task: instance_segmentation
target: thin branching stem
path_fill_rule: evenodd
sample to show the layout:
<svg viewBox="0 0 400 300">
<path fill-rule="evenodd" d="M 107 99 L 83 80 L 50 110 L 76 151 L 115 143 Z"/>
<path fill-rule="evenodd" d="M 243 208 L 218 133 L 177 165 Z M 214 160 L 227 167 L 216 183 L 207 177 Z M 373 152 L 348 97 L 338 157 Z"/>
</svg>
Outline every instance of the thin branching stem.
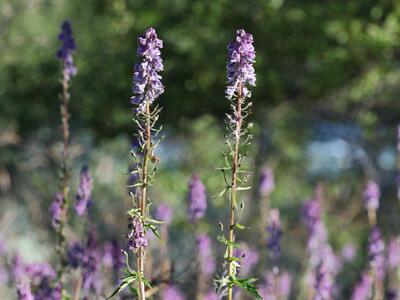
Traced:
<svg viewBox="0 0 400 300">
<path fill-rule="evenodd" d="M 229 222 L 228 245 L 228 276 L 234 275 L 232 263 L 233 255 L 234 232 L 235 222 L 235 212 L 237 200 L 237 186 L 239 163 L 239 155 L 240 139 L 241 135 L 243 118 L 242 117 L 242 101 L 243 103 L 242 88 L 239 84 L 238 91 L 238 95 L 237 100 L 236 107 L 234 111 L 234 115 L 236 122 L 236 126 L 234 134 L 235 138 L 234 143 L 234 149 L 233 156 L 231 181 L 230 196 L 230 205 Z M 232 300 L 233 293 L 232 286 L 228 286 L 228 300 Z"/>
</svg>

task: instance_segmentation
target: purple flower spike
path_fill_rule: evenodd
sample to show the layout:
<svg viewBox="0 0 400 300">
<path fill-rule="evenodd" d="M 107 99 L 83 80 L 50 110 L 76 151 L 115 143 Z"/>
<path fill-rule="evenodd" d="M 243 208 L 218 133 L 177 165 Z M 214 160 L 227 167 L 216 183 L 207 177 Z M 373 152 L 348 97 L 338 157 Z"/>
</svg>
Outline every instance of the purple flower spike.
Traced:
<svg viewBox="0 0 400 300">
<path fill-rule="evenodd" d="M 163 294 L 163 300 L 184 300 L 186 299 L 183 293 L 182 293 L 178 287 L 169 285 L 171 286 L 166 287 Z"/>
<path fill-rule="evenodd" d="M 371 210 L 376 210 L 379 208 L 380 190 L 379 185 L 375 182 L 373 180 L 369 180 L 367 183 L 363 193 L 364 203 L 366 209 Z"/>
<path fill-rule="evenodd" d="M 361 279 L 357 284 L 354 290 L 352 295 L 351 300 L 367 300 L 371 299 L 372 293 L 372 279 L 370 275 L 366 272 L 364 272 Z"/>
<path fill-rule="evenodd" d="M 255 86 L 256 77 L 253 65 L 255 61 L 255 50 L 253 44 L 253 36 L 243 30 L 237 30 L 235 39 L 228 44 L 228 55 L 227 72 L 228 86 L 226 89 L 226 97 L 231 100 L 237 93 L 240 86 L 242 87 L 242 97 L 250 97 L 251 93 L 248 89 L 247 85 Z"/>
<path fill-rule="evenodd" d="M 242 276 L 247 276 L 251 270 L 257 263 L 259 259 L 259 255 L 257 251 L 256 250 L 251 248 L 245 243 L 241 243 L 240 247 L 234 249 L 234 257 L 240 258 L 241 259 L 240 263 L 240 267 L 239 271 Z"/>
<path fill-rule="evenodd" d="M 129 220 L 127 237 L 128 241 L 128 249 L 133 252 L 136 253 L 140 247 L 147 247 L 148 243 L 147 238 L 146 240 L 143 224 L 139 217 L 135 216 L 136 217 L 130 217 Z"/>
<path fill-rule="evenodd" d="M 56 193 L 52 203 L 51 206 L 50 210 L 52 219 L 52 226 L 57 229 L 59 227 L 63 217 L 63 211 L 64 199 L 62 193 L 58 192 L 59 193 Z"/>
<path fill-rule="evenodd" d="M 162 84 L 159 72 L 163 71 L 163 62 L 162 62 L 160 49 L 163 48 L 163 41 L 158 38 L 156 32 L 153 28 L 149 28 L 142 36 L 138 38 L 138 43 L 137 56 L 142 60 L 134 65 L 133 86 L 133 92 L 136 96 L 131 97 L 131 103 L 137 105 L 137 110 L 141 112 L 145 112 L 147 103 L 152 104 L 156 98 L 164 92 L 164 87 Z"/>
<path fill-rule="evenodd" d="M 260 176 L 260 181 L 259 185 L 260 194 L 263 196 L 269 196 L 274 189 L 275 185 L 274 181 L 274 177 L 272 169 L 268 167 L 264 167 L 261 171 Z"/>
<path fill-rule="evenodd" d="M 71 25 L 69 21 L 64 21 L 61 26 L 61 31 L 58 38 L 62 43 L 61 47 L 57 53 L 57 58 L 63 62 L 64 66 L 64 70 L 63 72 L 65 81 L 69 81 L 72 76 L 76 75 L 77 70 L 73 63 L 73 59 L 72 54 L 76 49 L 76 45 L 73 36 Z"/>
<path fill-rule="evenodd" d="M 156 218 L 161 221 L 165 223 L 164 224 L 168 225 L 171 223 L 172 219 L 172 208 L 166 204 L 162 203 L 157 207 L 155 214 Z"/>
<path fill-rule="evenodd" d="M 189 218 L 189 222 L 193 223 L 204 216 L 207 208 L 207 200 L 205 187 L 201 181 L 197 174 L 193 173 L 190 180 L 189 185 L 189 212 L 188 210 Z"/>
<path fill-rule="evenodd" d="M 81 216 L 86 212 L 88 204 L 90 203 L 91 199 L 92 192 L 93 186 L 93 181 L 88 168 L 87 166 L 84 166 L 81 171 L 80 176 L 80 180 L 79 185 L 77 191 L 75 209 L 78 215 Z"/>
<path fill-rule="evenodd" d="M 280 242 L 282 234 L 281 226 L 280 221 L 280 217 L 279 210 L 275 209 L 272 209 L 269 214 L 267 232 L 268 232 L 267 247 L 269 251 L 271 256 L 275 261 L 279 258 L 281 249 L 280 246 Z"/>
<path fill-rule="evenodd" d="M 214 274 L 216 268 L 216 264 L 212 251 L 212 244 L 211 240 L 209 236 L 205 234 L 199 234 L 196 239 L 197 249 L 199 258 L 200 268 L 200 272 L 204 275 L 209 276 L 213 274 Z"/>
</svg>

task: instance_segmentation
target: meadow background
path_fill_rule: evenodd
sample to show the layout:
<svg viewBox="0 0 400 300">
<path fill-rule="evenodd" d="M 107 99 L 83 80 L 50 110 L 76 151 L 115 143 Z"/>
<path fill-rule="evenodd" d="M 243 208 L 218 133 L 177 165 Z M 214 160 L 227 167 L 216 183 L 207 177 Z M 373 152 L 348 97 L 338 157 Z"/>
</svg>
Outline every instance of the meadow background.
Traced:
<svg viewBox="0 0 400 300">
<path fill-rule="evenodd" d="M 59 111 L 60 65 L 55 56 L 59 44 L 57 38 L 60 22 L 67 18 L 72 22 L 77 48 L 74 58 L 78 71 L 70 87 L 71 129 L 72 187 L 77 186 L 80 167 L 87 162 L 94 178 L 94 212 L 92 218 L 103 241 L 117 237 L 122 243 L 126 228 L 125 210 L 129 199 L 126 188 L 130 146 L 134 127 L 130 102 L 133 64 L 136 60 L 136 37 L 151 25 L 165 42 L 163 51 L 165 92 L 158 100 L 163 109 L 160 122 L 164 127 L 165 139 L 158 149 L 162 164 L 151 193 L 154 203 L 166 202 L 173 207 L 173 222 L 170 229 L 170 254 L 178 269 L 185 269 L 193 251 L 194 241 L 192 230 L 187 222 L 187 194 L 190 175 L 196 171 L 206 186 L 209 206 L 206 219 L 199 226 L 216 238 L 219 222 L 227 219 L 226 199 L 213 197 L 223 188 L 222 176 L 216 168 L 223 165 L 224 119 L 229 106 L 224 94 L 226 83 L 226 45 L 239 27 L 253 34 L 255 40 L 257 85 L 253 90 L 254 107 L 252 116 L 254 141 L 247 164 L 254 167 L 252 179 L 254 189 L 241 196 L 246 205 L 244 222 L 254 229 L 238 237 L 263 253 L 266 241 L 260 240 L 260 199 L 257 187 L 260 166 L 269 165 L 275 175 L 275 188 L 271 195 L 271 206 L 280 209 L 283 231 L 281 266 L 295 275 L 294 290 L 306 264 L 306 230 L 300 216 L 302 203 L 311 197 L 317 184 L 324 186 L 323 204 L 330 242 L 337 253 L 350 242 L 357 246 L 356 259 L 345 266 L 338 279 L 342 299 L 347 299 L 367 262 L 368 223 L 361 196 L 366 180 L 372 178 L 380 184 L 382 192 L 378 223 L 386 238 L 400 234 L 399 203 L 396 182 L 398 171 L 397 128 L 400 118 L 400 3 L 396 1 L 342 0 L 337 1 L 229 0 L 196 1 L 190 0 L 129 1 L 88 0 L 84 1 L 0 0 L 0 237 L 10 251 L 17 251 L 28 261 L 53 260 L 55 236 L 51 229 L 49 208 L 53 195 L 58 189 L 61 136 Z M 194 283 L 195 270 L 189 270 L 179 282 L 188 291 Z M 5 278 L 0 290 L 3 299 L 13 299 L 15 293 Z M 268 267 L 268 261 L 259 264 L 253 273 L 262 274 Z M 221 261 L 222 251 L 215 238 L 215 245 Z"/>
</svg>

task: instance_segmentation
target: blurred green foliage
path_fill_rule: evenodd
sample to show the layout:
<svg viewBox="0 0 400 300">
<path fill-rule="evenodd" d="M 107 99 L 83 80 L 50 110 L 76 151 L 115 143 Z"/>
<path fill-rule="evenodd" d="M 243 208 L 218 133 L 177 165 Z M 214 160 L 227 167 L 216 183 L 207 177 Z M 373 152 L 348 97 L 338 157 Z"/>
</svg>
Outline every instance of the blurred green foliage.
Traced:
<svg viewBox="0 0 400 300">
<path fill-rule="evenodd" d="M 60 23 L 64 18 L 72 21 L 78 47 L 75 60 L 79 70 L 72 87 L 72 94 L 76 95 L 71 104 L 73 113 L 80 117 L 73 121 L 93 129 L 99 137 L 112 135 L 125 130 L 129 124 L 132 66 L 135 60 L 136 37 L 149 26 L 155 27 L 166 44 L 163 53 L 165 64 L 164 79 L 166 90 L 160 101 L 164 107 L 163 123 L 175 124 L 183 117 L 195 117 L 207 112 L 222 117 L 227 106 L 224 95 L 226 44 L 233 36 L 236 29 L 242 27 L 254 34 L 257 53 L 257 88 L 254 93 L 257 110 L 262 106 L 271 107 L 285 103 L 296 108 L 295 114 L 306 111 L 334 119 L 353 118 L 368 126 L 382 122 L 391 124 L 399 118 L 400 105 L 397 100 L 399 79 L 400 4 L 396 1 L 381 0 L 377 1 L 306 1 L 260 0 L 242 1 L 214 0 L 204 1 L 182 0 L 136 1 L 121 0 L 53 1 L 1 0 L 0 5 L 1 22 L 0 27 L 0 118 L 15 123 L 21 133 L 30 132 L 45 121 L 53 125 L 58 122 L 59 65 L 54 56 L 58 46 L 57 35 Z"/>
</svg>

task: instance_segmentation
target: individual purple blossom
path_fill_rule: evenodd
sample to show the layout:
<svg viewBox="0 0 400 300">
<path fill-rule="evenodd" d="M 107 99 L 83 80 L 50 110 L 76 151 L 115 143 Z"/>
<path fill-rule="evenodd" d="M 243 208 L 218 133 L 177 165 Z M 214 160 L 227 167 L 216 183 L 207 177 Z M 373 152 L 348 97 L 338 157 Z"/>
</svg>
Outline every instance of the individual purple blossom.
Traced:
<svg viewBox="0 0 400 300">
<path fill-rule="evenodd" d="M 58 38 L 62 43 L 61 47 L 57 53 L 57 58 L 63 62 L 64 66 L 64 70 L 63 72 L 65 81 L 69 81 L 72 76 L 76 75 L 77 71 L 76 67 L 74 66 L 72 54 L 76 49 L 76 45 L 73 36 L 71 25 L 69 21 L 64 21 L 61 26 L 61 31 L 59 35 L 58 34 Z"/>
<path fill-rule="evenodd" d="M 269 196 L 272 191 L 273 191 L 275 186 L 274 179 L 274 175 L 272 169 L 269 167 L 265 167 L 261 169 L 259 185 L 259 190 L 261 195 L 264 196 Z"/>
<path fill-rule="evenodd" d="M 378 227 L 374 226 L 371 230 L 369 239 L 369 243 L 368 247 L 369 251 L 369 260 L 377 280 L 383 280 L 385 275 L 385 258 L 384 254 L 385 246 L 381 233 Z"/>
<path fill-rule="evenodd" d="M 192 223 L 201 218 L 205 215 L 207 207 L 207 200 L 206 191 L 205 187 L 197 174 L 193 173 L 190 179 L 189 184 L 189 197 L 188 195 L 189 203 L 189 210 L 188 208 L 189 221 Z"/>
<path fill-rule="evenodd" d="M 214 274 L 216 268 L 216 264 L 214 256 L 212 252 L 212 243 L 210 237 L 206 234 L 198 234 L 196 238 L 196 242 L 198 254 L 201 274 L 207 276 Z"/>
<path fill-rule="evenodd" d="M 56 273 L 52 266 L 47 263 L 30 263 L 25 266 L 25 275 L 29 276 L 29 277 L 33 282 L 37 282 L 44 278 L 54 279 L 56 277 Z"/>
<path fill-rule="evenodd" d="M 100 293 L 102 286 L 102 282 L 100 276 L 100 269 L 101 263 L 100 265 L 101 258 L 96 236 L 94 229 L 90 230 L 87 242 L 82 260 L 82 286 L 84 290 L 89 291 L 95 292 L 96 294 Z"/>
<path fill-rule="evenodd" d="M 368 181 L 364 190 L 363 193 L 364 204 L 367 210 L 372 210 L 376 211 L 379 207 L 379 201 L 381 193 L 380 194 L 380 189 L 378 184 L 372 180 L 368 180 Z"/>
<path fill-rule="evenodd" d="M 330 266 L 325 262 L 327 261 L 323 260 L 322 261 L 320 265 L 317 269 L 317 272 L 315 282 L 315 294 L 313 298 L 315 300 L 328 300 L 332 298 L 332 295 L 334 286 L 334 282 L 333 277 L 330 271 Z"/>
<path fill-rule="evenodd" d="M 239 87 L 242 87 L 242 97 L 250 97 L 251 93 L 248 89 L 247 85 L 255 86 L 256 77 L 253 65 L 255 61 L 255 50 L 253 44 L 253 36 L 242 29 L 241 30 L 237 30 L 235 39 L 228 44 L 228 53 L 227 74 L 228 86 L 226 89 L 226 95 L 228 99 L 232 99 L 237 93 Z"/>
<path fill-rule="evenodd" d="M 54 197 L 50 209 L 52 222 L 52 226 L 57 229 L 60 225 L 61 224 L 64 212 L 63 213 L 64 200 L 63 196 L 61 192 L 57 192 Z"/>
<path fill-rule="evenodd" d="M 367 300 L 371 299 L 372 293 L 372 284 L 373 282 L 371 276 L 367 273 L 369 272 L 364 272 L 362 275 L 361 279 L 356 285 L 354 289 L 353 293 L 351 297 L 351 300 Z"/>
<path fill-rule="evenodd" d="M 88 168 L 87 166 L 84 166 L 81 171 L 80 176 L 80 180 L 79 185 L 77 191 L 75 209 L 78 215 L 81 216 L 85 213 L 89 204 L 91 200 L 92 191 L 93 187 L 93 181 Z"/>
<path fill-rule="evenodd" d="M 156 98 L 164 92 L 164 87 L 161 81 L 161 77 L 158 72 L 163 71 L 163 63 L 160 50 L 163 46 L 163 41 L 158 38 L 156 32 L 153 28 L 149 28 L 142 36 L 138 38 L 138 43 L 137 56 L 142 60 L 135 64 L 134 68 L 133 83 L 133 92 L 135 95 L 131 97 L 131 103 L 137 105 L 138 111 L 145 112 L 147 103 L 152 104 Z"/>
<path fill-rule="evenodd" d="M 282 234 L 282 231 L 280 221 L 280 217 L 279 210 L 275 209 L 272 209 L 269 214 L 267 230 L 268 234 L 267 243 L 267 247 L 273 260 L 275 261 L 279 258 L 281 249 L 280 246 L 280 242 Z"/>
<path fill-rule="evenodd" d="M 398 237 L 396 238 L 391 238 L 388 244 L 387 251 L 387 264 L 389 269 L 396 269 L 400 267 L 400 238 Z"/>
<path fill-rule="evenodd" d="M 163 293 L 163 300 L 184 300 L 186 299 L 184 295 L 181 291 L 177 286 L 170 285 L 166 287 Z"/>
<path fill-rule="evenodd" d="M 131 217 L 127 220 L 129 221 L 128 226 L 128 231 L 126 236 L 128 240 L 128 249 L 133 252 L 136 253 L 140 247 L 147 247 L 148 243 L 147 238 L 146 240 L 143 224 L 140 218 L 136 216 L 132 217 Z"/>
<path fill-rule="evenodd" d="M 62 290 L 60 285 L 54 286 L 52 286 L 52 285 L 49 278 L 45 277 L 44 277 L 36 288 L 36 290 L 34 294 L 34 299 L 37 300 L 61 300 L 62 298 Z"/>
<path fill-rule="evenodd" d="M 18 281 L 16 286 L 17 288 L 17 292 L 18 300 L 34 300 L 34 297 L 32 293 L 30 283 L 28 278 L 21 279 L 23 280 Z"/>
<path fill-rule="evenodd" d="M 166 204 L 165 203 L 161 203 L 156 209 L 155 213 L 156 219 L 161 221 L 165 223 L 164 224 L 168 225 L 171 223 L 172 219 L 172 208 Z"/>
</svg>

